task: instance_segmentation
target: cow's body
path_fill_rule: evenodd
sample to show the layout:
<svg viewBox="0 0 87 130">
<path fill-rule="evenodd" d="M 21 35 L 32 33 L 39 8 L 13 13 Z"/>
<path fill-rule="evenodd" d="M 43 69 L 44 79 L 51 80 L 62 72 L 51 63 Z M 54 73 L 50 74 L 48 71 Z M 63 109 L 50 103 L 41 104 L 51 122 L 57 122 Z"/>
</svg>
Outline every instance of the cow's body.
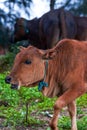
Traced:
<svg viewBox="0 0 87 130">
<path fill-rule="evenodd" d="M 64 38 L 76 39 L 81 40 L 87 40 L 87 17 L 78 17 L 74 16 L 68 11 L 61 9 L 57 9 L 55 10 L 49 11 L 39 18 L 35 18 L 31 20 L 27 20 L 23 18 L 19 18 L 16 22 L 15 27 L 14 26 L 15 31 L 12 40 L 13 38 L 13 41 L 29 40 L 31 45 L 33 45 L 37 47 L 38 48 L 43 49 L 47 49 L 51 48 L 56 45 L 58 41 Z"/>
<path fill-rule="evenodd" d="M 18 88 L 18 86 L 23 86 L 23 85 L 27 86 L 31 86 L 38 85 L 41 80 L 41 82 L 43 81 L 48 84 L 48 87 L 43 86 L 41 91 L 45 96 L 52 97 L 57 96 L 59 97 L 54 106 L 54 115 L 51 121 L 50 126 L 52 130 L 58 130 L 57 127 L 58 116 L 60 111 L 63 107 L 68 106 L 68 109 L 70 114 L 72 125 L 72 126 L 71 130 L 77 130 L 76 121 L 76 112 L 75 99 L 82 95 L 83 94 L 87 91 L 87 42 L 82 42 L 74 40 L 65 39 L 65 40 L 60 41 L 54 48 L 47 50 L 44 51 L 31 46 L 25 49 L 26 48 L 22 48 L 20 53 L 18 53 L 14 62 L 14 65 L 10 74 L 6 79 L 6 82 L 12 84 L 12 88 Z M 51 60 L 48 60 L 48 66 L 46 59 L 49 59 L 47 58 L 51 58 Z"/>
<path fill-rule="evenodd" d="M 74 17 L 75 21 L 76 21 L 77 31 L 75 38 L 76 39 L 80 40 L 80 41 L 84 40 L 87 41 L 87 17 Z"/>
</svg>

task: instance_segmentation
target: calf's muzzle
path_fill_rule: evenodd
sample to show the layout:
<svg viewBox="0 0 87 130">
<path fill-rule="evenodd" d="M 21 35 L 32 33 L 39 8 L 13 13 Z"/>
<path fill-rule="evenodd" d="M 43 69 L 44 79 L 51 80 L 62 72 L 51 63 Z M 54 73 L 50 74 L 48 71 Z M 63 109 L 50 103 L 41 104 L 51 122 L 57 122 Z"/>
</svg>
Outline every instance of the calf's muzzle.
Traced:
<svg viewBox="0 0 87 130">
<path fill-rule="evenodd" d="M 18 84 L 12 84 L 11 82 L 11 78 L 12 77 L 8 76 L 5 78 L 5 82 L 8 84 L 11 84 L 11 89 L 18 89 Z"/>
</svg>

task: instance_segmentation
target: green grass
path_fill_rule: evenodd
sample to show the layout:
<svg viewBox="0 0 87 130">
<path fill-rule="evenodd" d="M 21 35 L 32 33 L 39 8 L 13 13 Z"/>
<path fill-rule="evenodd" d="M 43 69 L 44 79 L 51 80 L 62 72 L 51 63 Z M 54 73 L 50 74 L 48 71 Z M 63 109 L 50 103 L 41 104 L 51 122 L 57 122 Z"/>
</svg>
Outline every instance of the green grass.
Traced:
<svg viewBox="0 0 87 130">
<path fill-rule="evenodd" d="M 53 106 L 55 102 L 56 98 L 51 99 L 43 96 L 40 92 L 39 92 L 37 87 L 33 88 L 28 88 L 22 87 L 19 91 L 15 90 L 11 90 L 9 85 L 6 84 L 4 80 L 6 75 L 7 75 L 7 71 L 6 73 L 0 74 L 0 100 L 5 101 L 9 104 L 8 105 L 7 107 L 3 105 L 1 106 L 0 107 L 0 117 L 4 117 L 5 118 L 5 122 L 1 125 L 7 126 L 14 127 L 18 125 L 37 124 L 42 124 L 47 121 L 43 121 L 39 119 L 36 119 L 35 116 L 31 116 L 34 111 L 36 116 L 37 115 L 43 112 L 43 111 L 50 110 L 48 111 L 53 112 Z M 64 116 L 59 119 L 59 123 L 58 125 L 60 129 L 61 130 L 70 130 L 71 125 L 70 118 Z M 85 94 L 85 95 L 77 99 L 77 105 L 78 107 L 77 112 L 78 114 L 82 114 L 84 113 L 81 108 L 83 107 L 87 107 L 87 94 Z M 86 130 L 87 128 L 87 116 L 84 116 L 77 121 L 78 127 L 79 130 Z M 27 118 L 26 116 L 27 109 L 26 105 L 28 104 L 28 116 Z M 26 121 L 26 117 L 27 119 Z"/>
<path fill-rule="evenodd" d="M 42 93 L 39 92 L 37 87 L 33 88 L 28 88 L 22 87 L 19 91 L 10 89 L 10 87 L 7 83 L 6 85 L 4 80 L 6 75 L 7 74 L 0 74 L 0 100 L 6 101 L 8 104 L 8 106 L 7 107 L 3 106 L 0 107 L 0 116 L 5 117 L 6 119 L 5 123 L 3 124 L 6 125 L 10 125 L 15 126 L 19 124 L 24 124 L 22 123 L 26 124 L 25 117 L 26 119 L 26 105 L 28 102 L 28 112 L 29 114 L 33 112 L 34 111 L 36 111 L 36 114 L 40 112 L 45 110 L 49 110 L 50 109 L 51 111 L 55 100 L 55 97 L 53 100 L 49 98 L 43 96 Z M 28 115 L 29 119 L 28 117 L 28 123 L 30 123 L 31 124 L 37 122 L 35 123 L 40 123 L 40 121 L 36 120 Z"/>
</svg>

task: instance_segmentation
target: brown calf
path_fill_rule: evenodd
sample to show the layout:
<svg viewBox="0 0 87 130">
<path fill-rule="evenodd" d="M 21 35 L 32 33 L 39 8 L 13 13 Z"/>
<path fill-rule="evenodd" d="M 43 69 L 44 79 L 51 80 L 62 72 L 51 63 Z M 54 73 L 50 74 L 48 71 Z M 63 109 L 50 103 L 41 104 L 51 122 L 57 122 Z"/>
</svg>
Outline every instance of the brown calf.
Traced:
<svg viewBox="0 0 87 130">
<path fill-rule="evenodd" d="M 9 76 L 6 77 L 6 82 L 11 84 L 11 87 L 16 89 L 21 86 L 26 86 L 30 87 L 32 86 L 39 85 L 39 88 L 45 96 L 52 97 L 57 96 L 59 97 L 54 106 L 54 114 L 52 119 L 50 123 L 50 126 L 52 130 L 58 130 L 57 126 L 58 118 L 60 111 L 63 107 L 67 106 L 71 119 L 71 130 L 77 130 L 76 119 L 76 110 L 75 99 L 77 98 L 86 92 L 87 88 L 87 42 L 82 42 L 74 40 L 66 39 L 65 40 L 61 40 L 54 48 L 46 50 L 41 50 L 36 48 L 32 46 L 25 48 L 22 47 L 16 57 L 14 63 L 12 70 Z M 46 60 L 49 59 L 51 60 Z"/>
</svg>

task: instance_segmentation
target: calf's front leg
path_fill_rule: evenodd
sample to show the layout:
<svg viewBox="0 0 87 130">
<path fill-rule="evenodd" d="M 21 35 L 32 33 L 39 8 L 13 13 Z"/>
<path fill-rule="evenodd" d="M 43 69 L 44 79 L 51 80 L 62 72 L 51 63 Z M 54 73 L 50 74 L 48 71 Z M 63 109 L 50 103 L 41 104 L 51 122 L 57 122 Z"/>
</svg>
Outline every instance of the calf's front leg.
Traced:
<svg viewBox="0 0 87 130">
<path fill-rule="evenodd" d="M 66 106 L 69 105 L 69 110 L 72 108 L 73 107 L 76 107 L 74 105 L 72 102 L 78 97 L 85 93 L 85 91 L 86 91 L 84 86 L 83 88 L 81 84 L 80 86 L 82 87 L 76 86 L 74 86 L 69 89 L 60 97 L 59 98 L 56 102 L 54 106 L 54 114 L 52 119 L 50 123 L 51 130 L 58 130 L 57 125 L 58 120 L 58 116 L 60 112 L 61 109 Z M 76 115 L 72 116 L 71 120 L 72 124 L 72 126 L 71 130 L 77 130 L 77 127 L 75 122 L 74 122 L 76 119 L 75 120 L 75 116 Z M 76 128 L 75 129 L 73 128 L 74 126 L 75 125 Z M 72 106 L 70 105 L 68 104 L 70 104 L 71 102 Z M 75 108 L 74 108 L 74 112 L 75 110 Z M 72 113 L 71 110 L 70 112 Z M 73 121 L 74 123 L 73 125 Z M 71 108 L 70 107 L 71 106 Z"/>
</svg>

